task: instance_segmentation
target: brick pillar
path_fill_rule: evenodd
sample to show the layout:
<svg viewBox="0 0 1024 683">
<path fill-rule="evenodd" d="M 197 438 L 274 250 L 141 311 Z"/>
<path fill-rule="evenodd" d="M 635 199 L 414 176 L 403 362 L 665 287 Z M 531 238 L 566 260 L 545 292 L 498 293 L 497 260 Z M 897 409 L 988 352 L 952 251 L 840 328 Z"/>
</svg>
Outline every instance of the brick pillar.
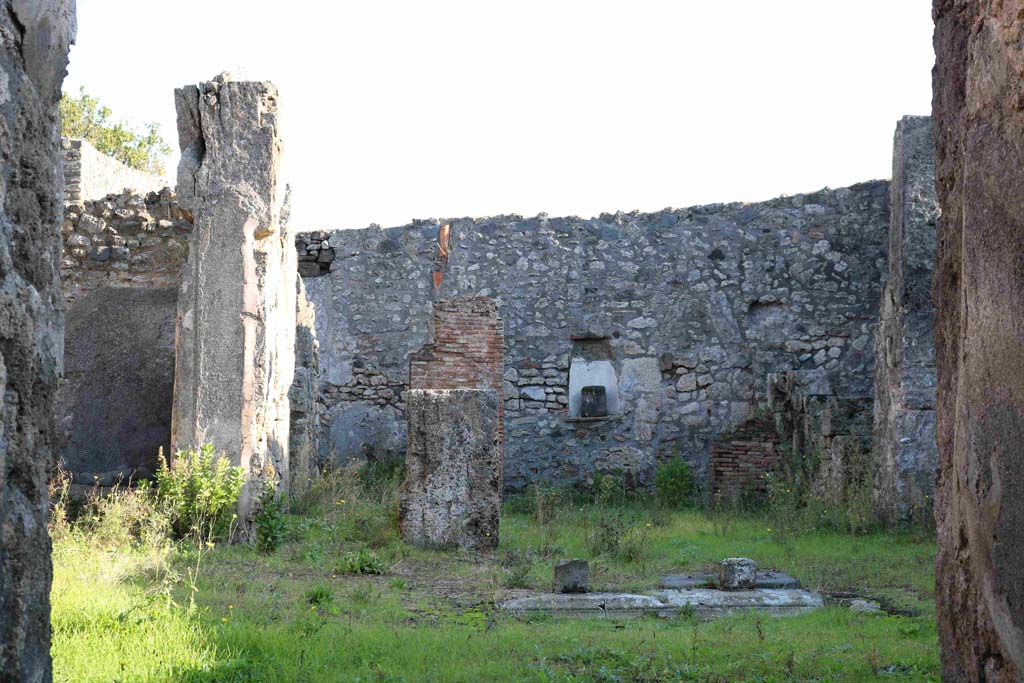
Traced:
<svg viewBox="0 0 1024 683">
<path fill-rule="evenodd" d="M 405 540 L 418 545 L 456 546 L 466 548 L 492 548 L 497 546 L 502 474 L 502 375 L 504 348 L 503 327 L 494 302 L 482 297 L 445 300 L 435 303 L 431 343 L 412 356 L 410 363 L 410 390 L 407 395 L 408 450 L 406 460 L 406 477 L 401 496 L 400 521 Z"/>
<path fill-rule="evenodd" d="M 469 297 L 443 300 L 435 303 L 432 325 L 432 342 L 411 357 L 410 366 L 410 389 L 473 389 L 490 388 L 502 397 L 502 376 L 504 361 L 504 347 L 503 324 L 494 301 L 485 297 Z M 503 400 L 499 404 L 499 444 L 503 439 Z"/>
</svg>

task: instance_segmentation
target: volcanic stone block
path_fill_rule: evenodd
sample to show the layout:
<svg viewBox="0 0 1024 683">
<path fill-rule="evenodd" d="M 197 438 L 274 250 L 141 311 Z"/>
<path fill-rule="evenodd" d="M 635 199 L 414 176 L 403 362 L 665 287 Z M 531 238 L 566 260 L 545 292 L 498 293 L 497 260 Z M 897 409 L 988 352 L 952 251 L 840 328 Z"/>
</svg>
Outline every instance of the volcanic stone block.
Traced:
<svg viewBox="0 0 1024 683">
<path fill-rule="evenodd" d="M 47 0 L 4 2 L 0 6 L 0 201 L 0 681 L 51 681 L 50 628 L 51 545 L 47 531 L 48 512 L 47 477 L 55 462 L 54 402 L 63 362 L 64 319 L 57 267 L 60 254 L 63 182 L 61 166 L 59 102 L 69 46 L 75 34 L 74 0 Z"/>
<path fill-rule="evenodd" d="M 499 396 L 494 390 L 460 389 L 456 390 L 409 390 L 407 398 L 408 446 L 406 461 L 406 477 L 401 491 L 400 522 L 404 540 L 417 546 L 454 547 L 469 549 L 495 548 L 498 542 L 501 477 L 501 457 L 499 441 Z"/>
<path fill-rule="evenodd" d="M 874 505 L 882 519 L 893 522 L 930 517 L 938 455 L 934 432 L 935 406 L 934 306 L 931 297 L 935 255 L 936 224 L 938 210 L 934 179 L 934 151 L 932 123 L 929 117 L 904 117 L 897 125 L 894 144 L 889 251 L 889 277 L 882 293 L 880 318 L 875 337 L 874 474 Z"/>
<path fill-rule="evenodd" d="M 573 559 L 559 561 L 554 568 L 554 593 L 584 593 L 589 592 L 589 563 L 582 559 Z"/>
<path fill-rule="evenodd" d="M 1024 115 L 1021 75 L 1024 71 L 1024 0 L 935 0 L 933 15 L 936 21 L 933 115 L 937 147 L 937 188 L 941 205 L 935 285 L 937 385 L 937 431 L 940 459 L 936 503 L 939 548 L 937 557 L 936 598 L 944 681 L 999 683 L 1024 680 L 1024 365 Z"/>
<path fill-rule="evenodd" d="M 755 588 L 757 581 L 757 565 L 753 560 L 746 558 L 725 558 L 721 563 L 719 579 L 719 589 L 724 590 L 746 590 Z"/>
<path fill-rule="evenodd" d="M 176 448 L 196 447 L 207 442 L 246 470 L 247 480 L 238 505 L 240 540 L 249 540 L 256 503 L 266 482 L 286 491 L 289 472 L 289 390 L 293 382 L 296 299 L 297 256 L 287 228 L 285 190 L 278 177 L 282 143 L 278 133 L 277 90 L 270 82 L 235 82 L 224 74 L 211 81 L 175 91 L 180 152 L 177 189 L 180 203 L 192 213 L 194 224 L 178 297 L 175 391 L 171 441 Z"/>
</svg>

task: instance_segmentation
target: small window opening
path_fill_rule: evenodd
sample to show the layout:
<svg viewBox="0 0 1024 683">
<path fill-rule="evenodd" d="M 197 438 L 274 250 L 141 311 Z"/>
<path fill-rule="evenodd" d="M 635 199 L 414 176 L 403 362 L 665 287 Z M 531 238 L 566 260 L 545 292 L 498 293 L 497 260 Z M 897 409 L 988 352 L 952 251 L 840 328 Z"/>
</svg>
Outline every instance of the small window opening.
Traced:
<svg viewBox="0 0 1024 683">
<path fill-rule="evenodd" d="M 606 387 L 600 385 L 593 385 L 589 386 L 584 386 L 581 391 L 581 405 L 580 416 L 585 418 L 604 417 L 608 416 Z"/>
</svg>

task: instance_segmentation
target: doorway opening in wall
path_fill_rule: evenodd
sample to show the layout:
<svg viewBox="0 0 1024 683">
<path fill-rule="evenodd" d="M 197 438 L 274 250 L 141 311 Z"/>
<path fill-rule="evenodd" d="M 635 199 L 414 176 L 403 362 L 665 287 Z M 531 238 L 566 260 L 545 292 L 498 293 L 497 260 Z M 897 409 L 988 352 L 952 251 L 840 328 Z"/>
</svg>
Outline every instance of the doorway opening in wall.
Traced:
<svg viewBox="0 0 1024 683">
<path fill-rule="evenodd" d="M 614 366 L 610 340 L 605 338 L 574 339 L 569 372 L 569 419 L 605 419 L 619 415 L 619 404 L 617 374 Z"/>
</svg>

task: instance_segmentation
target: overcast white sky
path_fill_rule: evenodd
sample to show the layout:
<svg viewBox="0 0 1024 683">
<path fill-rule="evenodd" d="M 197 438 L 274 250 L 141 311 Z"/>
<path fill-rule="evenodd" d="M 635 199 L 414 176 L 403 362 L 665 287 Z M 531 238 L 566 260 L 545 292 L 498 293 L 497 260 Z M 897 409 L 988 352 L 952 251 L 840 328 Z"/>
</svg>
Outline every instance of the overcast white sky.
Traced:
<svg viewBox="0 0 1024 683">
<path fill-rule="evenodd" d="M 277 83 L 281 93 L 286 176 L 293 187 L 293 228 L 308 229 L 399 225 L 418 218 L 508 213 L 592 216 L 606 211 L 653 210 L 722 201 L 752 201 L 891 176 L 891 139 L 896 120 L 903 115 L 930 111 L 931 0 L 511 0 L 337 0 L 78 0 L 79 30 L 64 90 L 76 93 L 80 84 L 130 122 L 156 121 L 176 151 L 172 88 L 208 79 L 222 70 Z"/>
</svg>

